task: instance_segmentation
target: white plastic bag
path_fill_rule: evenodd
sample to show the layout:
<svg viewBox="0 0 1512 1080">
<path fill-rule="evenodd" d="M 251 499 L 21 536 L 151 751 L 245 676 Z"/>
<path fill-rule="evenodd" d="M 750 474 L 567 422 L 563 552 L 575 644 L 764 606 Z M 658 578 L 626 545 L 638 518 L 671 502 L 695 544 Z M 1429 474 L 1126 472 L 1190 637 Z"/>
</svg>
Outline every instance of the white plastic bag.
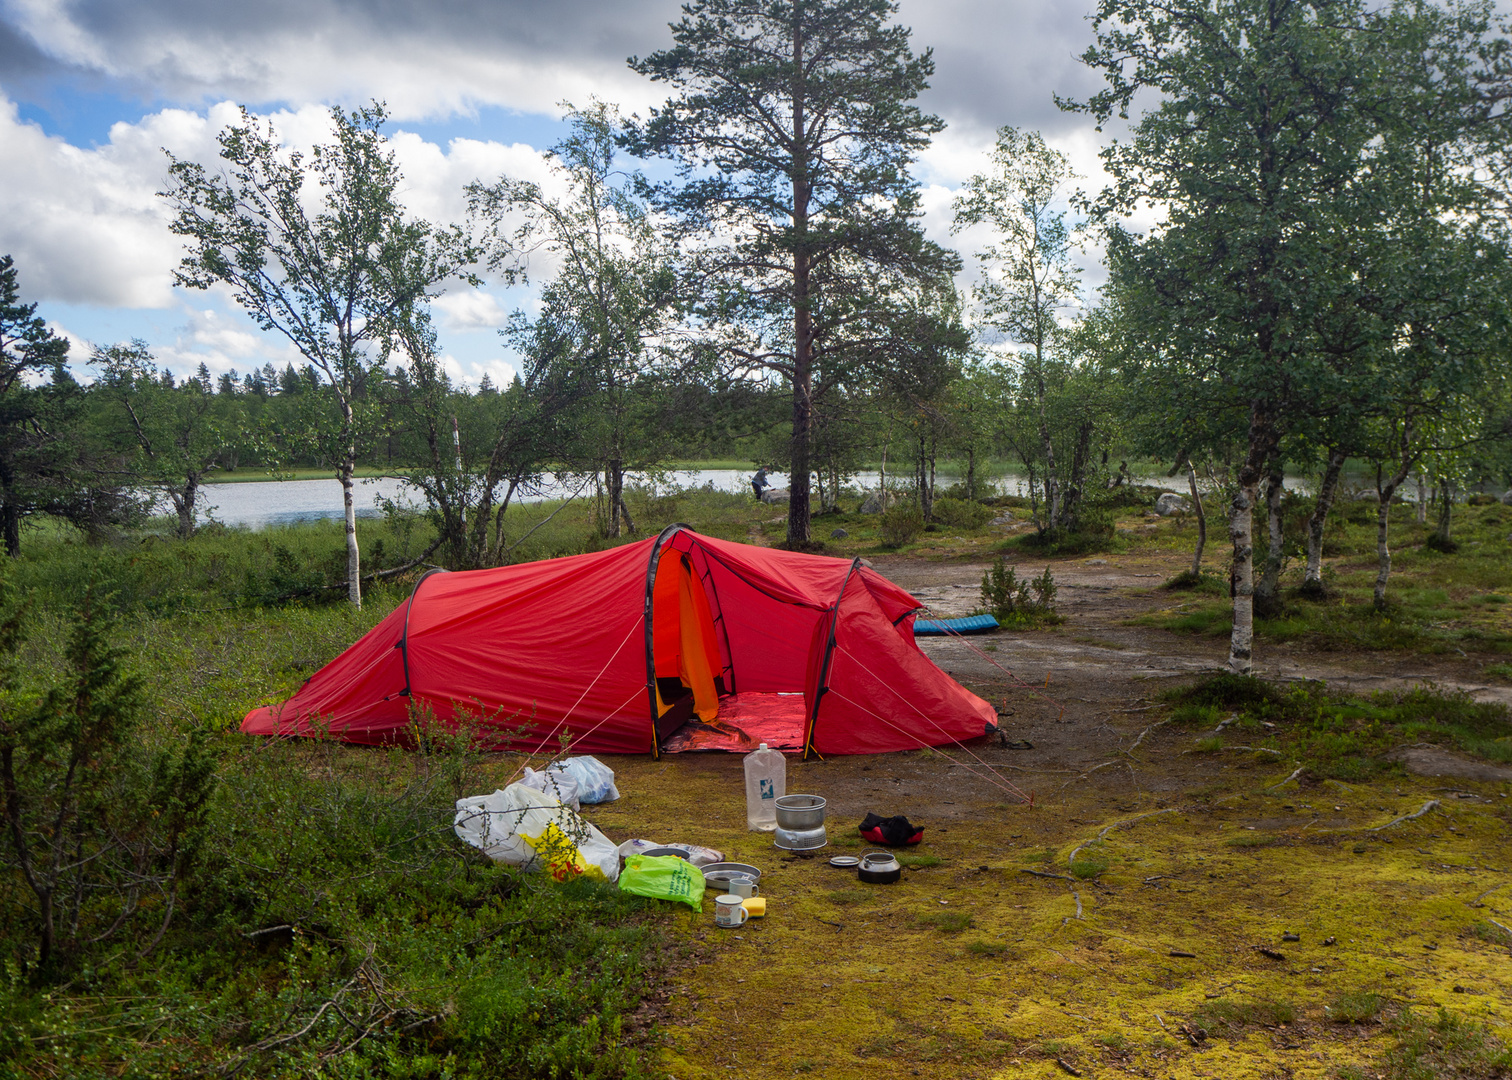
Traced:
<svg viewBox="0 0 1512 1080">
<path fill-rule="evenodd" d="M 621 797 L 615 784 L 613 770 L 592 756 L 569 757 L 546 767 L 547 772 L 561 772 L 573 778 L 577 785 L 577 794 L 581 804 L 587 805 L 614 801 Z"/>
<path fill-rule="evenodd" d="M 539 772 L 528 767 L 524 768 L 524 774 L 519 783 L 557 799 L 564 805 L 575 811 L 580 811 L 579 784 L 572 774 L 556 767 L 549 766 L 544 770 Z"/>
<path fill-rule="evenodd" d="M 457 801 L 453 828 L 460 839 L 482 850 L 494 861 L 526 868 L 545 868 L 557 881 L 582 876 L 615 882 L 619 873 L 619 852 L 613 843 L 599 831 L 553 797 L 518 783 L 491 794 L 469 797 Z"/>
</svg>

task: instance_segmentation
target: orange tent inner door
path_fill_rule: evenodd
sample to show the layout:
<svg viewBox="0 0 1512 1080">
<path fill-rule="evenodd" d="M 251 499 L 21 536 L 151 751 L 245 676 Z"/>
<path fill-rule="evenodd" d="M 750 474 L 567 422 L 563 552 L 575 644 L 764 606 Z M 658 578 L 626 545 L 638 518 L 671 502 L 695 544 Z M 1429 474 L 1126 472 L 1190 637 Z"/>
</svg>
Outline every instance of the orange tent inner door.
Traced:
<svg viewBox="0 0 1512 1080">
<path fill-rule="evenodd" d="M 702 584 L 696 578 L 685 554 L 670 549 L 660 555 L 653 587 L 653 651 L 655 672 L 658 681 L 657 694 L 658 715 L 665 714 L 672 706 L 661 697 L 661 679 L 677 678 L 693 695 L 693 712 L 704 721 L 714 721 L 718 711 L 718 692 L 715 679 L 722 666 L 713 622 Z"/>
</svg>

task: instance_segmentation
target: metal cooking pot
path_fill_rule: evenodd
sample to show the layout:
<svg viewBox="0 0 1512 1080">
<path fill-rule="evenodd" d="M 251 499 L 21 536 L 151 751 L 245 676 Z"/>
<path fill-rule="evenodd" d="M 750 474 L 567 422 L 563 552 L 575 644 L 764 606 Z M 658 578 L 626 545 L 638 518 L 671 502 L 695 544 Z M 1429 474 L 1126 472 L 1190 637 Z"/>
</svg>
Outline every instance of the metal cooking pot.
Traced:
<svg viewBox="0 0 1512 1080">
<path fill-rule="evenodd" d="M 775 812 L 777 825 L 783 829 L 795 831 L 811 830 L 823 826 L 825 819 L 826 800 L 819 796 L 798 794 L 779 797 L 775 801 Z"/>
</svg>

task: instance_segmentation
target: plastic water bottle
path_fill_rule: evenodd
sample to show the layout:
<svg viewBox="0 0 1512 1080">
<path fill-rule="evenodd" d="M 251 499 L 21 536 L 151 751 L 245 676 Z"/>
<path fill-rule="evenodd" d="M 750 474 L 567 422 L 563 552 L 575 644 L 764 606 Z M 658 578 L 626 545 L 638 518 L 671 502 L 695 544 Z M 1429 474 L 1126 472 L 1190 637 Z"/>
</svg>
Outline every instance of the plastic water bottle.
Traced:
<svg viewBox="0 0 1512 1080">
<path fill-rule="evenodd" d="M 779 751 L 771 750 L 764 741 L 757 750 L 744 757 L 748 828 L 753 831 L 774 831 L 776 827 L 775 800 L 785 794 L 786 764 L 784 755 Z"/>
</svg>

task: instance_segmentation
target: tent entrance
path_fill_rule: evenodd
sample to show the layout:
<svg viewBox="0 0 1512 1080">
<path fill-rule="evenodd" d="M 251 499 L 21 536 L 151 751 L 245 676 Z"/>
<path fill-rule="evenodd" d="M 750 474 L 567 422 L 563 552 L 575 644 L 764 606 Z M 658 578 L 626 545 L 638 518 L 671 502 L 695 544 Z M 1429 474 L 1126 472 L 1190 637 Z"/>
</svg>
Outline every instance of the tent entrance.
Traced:
<svg viewBox="0 0 1512 1080">
<path fill-rule="evenodd" d="M 712 722 L 719 715 L 723 665 L 707 597 L 686 553 L 668 549 L 659 556 L 652 592 L 652 650 L 654 666 L 654 690 L 658 733 L 667 732 L 694 716 L 705 722 Z"/>
<path fill-rule="evenodd" d="M 804 694 L 798 693 L 773 693 L 743 692 L 720 698 L 718 717 L 710 722 L 694 716 L 665 739 L 661 748 L 664 753 L 708 751 L 749 752 L 763 742 L 773 749 L 796 752 L 802 749 L 807 716 Z"/>
</svg>

